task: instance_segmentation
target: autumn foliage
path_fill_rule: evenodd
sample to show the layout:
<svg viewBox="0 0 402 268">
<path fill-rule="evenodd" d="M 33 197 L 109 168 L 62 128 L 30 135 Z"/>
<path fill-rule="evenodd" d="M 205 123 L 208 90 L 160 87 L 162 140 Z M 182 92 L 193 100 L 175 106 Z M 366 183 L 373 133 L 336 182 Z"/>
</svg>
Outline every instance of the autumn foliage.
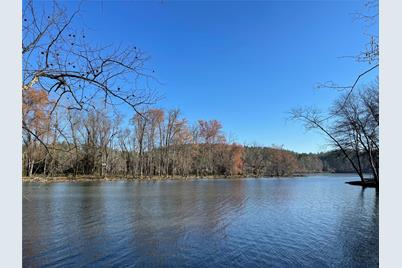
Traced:
<svg viewBox="0 0 402 268">
<path fill-rule="evenodd" d="M 86 113 L 66 109 L 63 114 L 60 108 L 51 114 L 51 103 L 45 92 L 40 90 L 27 90 L 23 96 L 23 104 L 24 124 L 29 124 L 31 131 L 24 131 L 24 174 L 28 176 L 39 174 L 48 176 L 71 175 L 119 176 L 134 178 L 159 177 L 252 176 L 286 176 L 301 172 L 318 172 L 323 170 L 323 165 L 316 155 L 303 156 L 279 147 L 249 147 L 234 143 L 228 143 L 221 123 L 216 120 L 199 120 L 194 124 L 190 124 L 186 119 L 182 118 L 179 110 L 150 109 L 134 115 L 130 120 L 123 121 L 122 116 L 103 109 L 93 110 Z"/>
<path fill-rule="evenodd" d="M 30 129 L 34 131 L 37 136 L 43 136 L 49 128 L 50 116 L 50 104 L 49 100 L 48 95 L 45 90 L 37 89 L 30 88 L 23 91 L 22 100 L 22 113 L 23 125 Z"/>
<path fill-rule="evenodd" d="M 87 113 L 60 108 L 52 112 L 53 103 L 44 90 L 28 89 L 23 92 L 23 163 L 24 174 L 28 176 L 39 174 L 48 176 L 65 175 L 74 175 L 119 176 L 137 178 L 149 177 L 206 176 L 287 176 L 298 173 L 323 171 L 325 166 L 320 158 L 313 154 L 297 154 L 279 147 L 249 147 L 234 143 L 228 143 L 221 123 L 216 120 L 199 120 L 194 124 L 190 124 L 186 119 L 182 118 L 179 110 L 150 109 L 134 115 L 126 124 L 121 116 L 104 109 L 92 110 Z"/>
</svg>

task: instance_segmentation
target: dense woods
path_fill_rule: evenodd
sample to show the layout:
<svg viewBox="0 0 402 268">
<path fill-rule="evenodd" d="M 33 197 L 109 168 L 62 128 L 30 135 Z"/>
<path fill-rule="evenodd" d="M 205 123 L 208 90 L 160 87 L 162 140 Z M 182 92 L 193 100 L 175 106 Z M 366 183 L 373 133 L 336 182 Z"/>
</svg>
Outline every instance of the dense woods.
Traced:
<svg viewBox="0 0 402 268">
<path fill-rule="evenodd" d="M 331 171 L 351 171 L 350 167 L 334 151 L 332 155 L 324 154 L 298 154 L 279 147 L 271 147 L 244 146 L 234 143 L 228 143 L 220 122 L 216 120 L 199 120 L 192 124 L 182 117 L 179 110 L 149 109 L 126 120 L 115 112 L 104 109 L 91 110 L 87 113 L 66 109 L 62 113 L 61 108 L 51 114 L 48 96 L 43 90 L 32 89 L 24 91 L 23 106 L 24 121 L 33 132 L 23 132 L 23 172 L 25 176 L 41 175 L 48 176 L 70 175 L 118 176 L 131 178 L 189 176 L 284 176 L 298 173 Z"/>
</svg>

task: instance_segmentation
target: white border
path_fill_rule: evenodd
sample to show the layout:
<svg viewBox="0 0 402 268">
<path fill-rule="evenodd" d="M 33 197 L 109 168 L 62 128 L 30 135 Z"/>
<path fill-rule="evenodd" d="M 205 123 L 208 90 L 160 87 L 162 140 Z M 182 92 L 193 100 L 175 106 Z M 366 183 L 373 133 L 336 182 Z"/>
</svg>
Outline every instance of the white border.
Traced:
<svg viewBox="0 0 402 268">
<path fill-rule="evenodd" d="M 401 83 L 402 73 L 401 65 L 402 61 L 401 53 L 402 47 L 401 24 L 402 26 L 402 1 L 396 0 L 380 0 L 380 142 L 381 146 L 380 153 L 380 195 L 379 199 L 380 219 L 380 229 L 379 233 L 380 239 L 380 267 L 400 267 L 402 262 L 401 258 L 402 218 L 401 200 L 402 192 L 402 180 L 399 173 L 402 166 L 402 129 L 401 125 L 402 89 Z"/>
<path fill-rule="evenodd" d="M 21 67 L 21 34 L 22 36 L 21 26 L 22 2 L 18 0 L 16 1 L 1 1 L 0 8 L 1 41 L 0 44 L 1 73 L 0 106 L 1 124 L 0 135 L 0 161 L 1 165 L 0 200 L 0 210 L 1 214 L 0 227 L 0 259 L 2 267 L 22 267 L 22 203 L 21 162 L 21 88 Z"/>
<path fill-rule="evenodd" d="M 381 144 L 380 161 L 380 173 L 381 177 L 380 190 L 380 267 L 397 267 L 401 265 L 400 243 L 402 239 L 402 217 L 401 213 L 402 179 L 399 174 L 402 163 L 402 129 L 401 124 L 402 90 L 399 78 L 402 78 L 402 40 L 401 36 L 402 14 L 402 1 L 394 0 L 380 0 L 380 140 Z M 0 112 L 1 118 L 0 145 L 1 151 L 0 155 L 1 171 L 2 177 L 0 187 L 0 211 L 2 215 L 0 222 L 0 258 L 2 267 L 22 267 L 22 231 L 21 158 L 21 47 L 21 1 L 1 1 L 0 13 L 1 36 L 0 48 L 1 54 L 1 99 Z"/>
</svg>

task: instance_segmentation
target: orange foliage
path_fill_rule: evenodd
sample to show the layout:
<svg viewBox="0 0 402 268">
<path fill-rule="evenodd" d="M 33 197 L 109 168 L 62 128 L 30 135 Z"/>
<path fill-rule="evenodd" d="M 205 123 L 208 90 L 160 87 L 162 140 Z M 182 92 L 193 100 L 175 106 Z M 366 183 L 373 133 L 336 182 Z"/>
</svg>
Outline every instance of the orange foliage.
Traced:
<svg viewBox="0 0 402 268">
<path fill-rule="evenodd" d="M 157 124 L 163 122 L 164 118 L 164 111 L 160 109 L 151 109 L 147 111 L 147 116 L 151 121 L 156 123 Z"/>
<path fill-rule="evenodd" d="M 205 121 L 203 120 L 199 120 L 198 123 L 199 125 L 200 135 L 205 141 L 205 143 L 225 143 L 226 141 L 225 137 L 224 136 L 221 132 L 222 126 L 220 122 L 216 120 Z"/>
<path fill-rule="evenodd" d="M 288 151 L 281 149 L 271 149 L 271 167 L 275 173 L 271 175 L 282 176 L 292 174 L 298 167 L 298 163 L 296 158 L 295 155 Z"/>
<path fill-rule="evenodd" d="M 31 88 L 23 91 L 22 99 L 22 109 L 23 121 L 26 127 L 28 128 L 39 136 L 43 135 L 47 131 L 50 120 L 50 103 L 47 92 L 43 90 Z"/>
<path fill-rule="evenodd" d="M 231 170 L 231 174 L 234 175 L 241 175 L 243 172 L 244 162 L 244 158 L 245 150 L 243 146 L 235 144 L 231 144 L 233 145 L 230 145 L 231 149 L 231 163 L 232 165 Z"/>
</svg>

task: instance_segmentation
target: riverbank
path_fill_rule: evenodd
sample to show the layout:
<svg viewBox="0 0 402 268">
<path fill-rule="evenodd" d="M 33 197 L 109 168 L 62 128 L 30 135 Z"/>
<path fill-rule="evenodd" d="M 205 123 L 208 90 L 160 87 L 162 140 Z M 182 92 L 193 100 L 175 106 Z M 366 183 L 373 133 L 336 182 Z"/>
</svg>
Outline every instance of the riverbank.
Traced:
<svg viewBox="0 0 402 268">
<path fill-rule="evenodd" d="M 151 180 L 178 180 L 201 179 L 214 179 L 221 178 L 234 179 L 250 177 L 251 176 L 225 176 L 221 175 L 213 176 L 166 176 L 138 177 L 134 177 L 128 176 L 130 177 L 118 176 L 104 177 L 89 175 L 84 175 L 82 176 L 75 176 L 77 177 L 69 176 L 65 176 L 45 177 L 41 176 L 29 177 L 22 177 L 22 182 L 40 182 L 44 183 L 61 182 L 79 182 L 102 181 L 132 181 L 136 180 L 140 181 Z"/>
<path fill-rule="evenodd" d="M 258 178 L 269 177 L 271 176 L 264 176 L 242 175 L 233 175 L 229 176 L 221 175 L 197 176 L 177 176 L 179 175 L 171 176 L 159 176 L 145 177 L 119 176 L 115 176 L 103 177 L 91 175 L 81 175 L 77 176 L 58 176 L 50 177 L 40 176 L 26 177 L 22 177 L 22 181 L 25 182 L 53 183 L 56 182 L 83 182 L 106 181 L 131 181 L 162 180 L 181 180 L 204 179 L 233 179 L 254 178 Z M 282 176 L 285 177 L 294 177 L 294 178 L 307 176 L 307 174 L 294 174 L 290 176 Z M 278 176 L 272 176 L 273 178 Z"/>
<path fill-rule="evenodd" d="M 91 175 L 81 175 L 76 177 L 72 176 L 62 176 L 46 177 L 42 176 L 26 177 L 22 177 L 22 182 L 49 183 L 53 183 L 68 182 L 72 183 L 87 182 L 94 182 L 117 181 L 152 181 L 175 180 L 183 180 L 206 179 L 233 179 L 256 178 L 282 178 L 277 176 L 261 176 L 245 175 L 227 176 L 223 175 L 195 176 L 167 176 L 137 177 L 127 176 L 129 177 L 119 176 L 103 177 Z M 378 188 L 378 186 L 374 180 L 369 180 L 364 184 L 360 181 L 348 181 L 344 183 L 354 186 L 359 186 L 365 188 Z M 311 175 L 328 174 L 332 173 L 310 173 L 302 174 L 300 173 L 282 177 L 287 178 L 296 178 L 305 177 Z"/>
</svg>

